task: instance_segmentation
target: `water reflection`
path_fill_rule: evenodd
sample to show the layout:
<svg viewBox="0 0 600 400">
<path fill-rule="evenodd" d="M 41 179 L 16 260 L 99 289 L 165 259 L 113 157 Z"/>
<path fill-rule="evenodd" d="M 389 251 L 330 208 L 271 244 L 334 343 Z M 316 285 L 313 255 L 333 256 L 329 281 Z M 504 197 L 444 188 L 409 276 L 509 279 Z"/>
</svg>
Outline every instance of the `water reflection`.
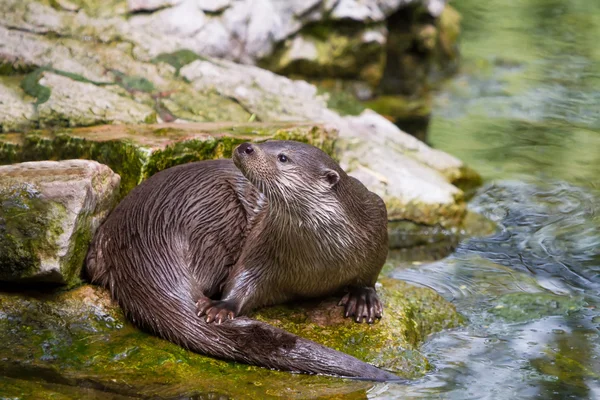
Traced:
<svg viewBox="0 0 600 400">
<path fill-rule="evenodd" d="M 488 184 L 471 200 L 471 208 L 498 222 L 499 230 L 494 236 L 464 240 L 450 258 L 427 264 L 399 265 L 392 276 L 435 289 L 453 302 L 469 320 L 468 326 L 449 332 L 438 333 L 424 348 L 437 370 L 408 387 L 392 386 L 372 398 L 420 397 L 425 398 L 480 399 L 537 398 L 541 399 L 600 398 L 600 204 L 600 2 L 547 0 L 500 1 L 456 0 L 451 3 L 463 16 L 461 72 L 437 95 L 428 138 L 434 146 L 454 154 L 482 173 Z"/>
<path fill-rule="evenodd" d="M 584 189 L 564 183 L 547 184 L 543 187 L 522 182 L 497 182 L 482 189 L 471 203 L 473 209 L 498 222 L 499 233 L 486 238 L 474 238 L 460 244 L 455 254 L 446 259 L 417 267 L 401 266 L 392 273 L 393 277 L 432 288 L 453 302 L 469 319 L 469 326 L 450 332 L 440 333 L 425 345 L 424 350 L 438 370 L 410 387 L 392 387 L 378 398 L 413 395 L 424 398 L 438 393 L 445 398 L 467 399 L 562 398 L 594 398 L 600 385 L 600 314 L 598 307 L 600 231 L 598 221 L 600 206 L 595 195 Z"/>
</svg>

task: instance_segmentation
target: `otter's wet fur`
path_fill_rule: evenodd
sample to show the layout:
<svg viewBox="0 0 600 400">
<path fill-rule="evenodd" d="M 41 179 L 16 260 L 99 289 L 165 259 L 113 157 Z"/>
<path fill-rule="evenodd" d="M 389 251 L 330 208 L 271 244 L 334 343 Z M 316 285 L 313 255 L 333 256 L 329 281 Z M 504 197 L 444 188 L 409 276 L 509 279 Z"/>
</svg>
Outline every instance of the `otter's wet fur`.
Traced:
<svg viewBox="0 0 600 400">
<path fill-rule="evenodd" d="M 179 345 L 201 354 L 282 370 L 387 381 L 397 377 L 348 355 L 246 317 L 238 317 L 257 307 L 284 302 L 295 298 L 326 296 L 345 289 L 347 293 L 342 300 L 346 316 L 361 321 L 372 322 L 381 316 L 382 308 L 373 287 L 387 256 L 387 215 L 383 201 L 346 173 L 325 153 L 313 146 L 291 141 L 273 141 L 260 144 L 242 144 L 234 152 L 233 160 L 204 161 L 177 166 L 158 173 L 139 185 L 117 206 L 97 232 L 87 257 L 87 270 L 92 282 L 105 286 L 135 324 Z"/>
</svg>

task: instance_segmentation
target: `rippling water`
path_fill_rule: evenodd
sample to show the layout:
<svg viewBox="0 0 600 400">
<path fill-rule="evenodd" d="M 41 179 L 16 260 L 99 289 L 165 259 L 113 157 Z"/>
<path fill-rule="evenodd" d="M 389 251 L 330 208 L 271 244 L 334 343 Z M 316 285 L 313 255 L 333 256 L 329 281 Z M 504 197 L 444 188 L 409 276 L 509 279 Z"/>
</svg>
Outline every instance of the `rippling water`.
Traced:
<svg viewBox="0 0 600 400">
<path fill-rule="evenodd" d="M 429 136 L 430 143 L 463 159 L 483 175 L 487 183 L 472 199 L 470 208 L 498 222 L 498 232 L 490 237 L 462 241 L 452 256 L 434 263 L 399 265 L 392 276 L 434 289 L 452 302 L 470 321 L 466 327 L 434 336 L 424 348 L 436 368 L 431 374 L 409 386 L 378 386 L 369 394 L 371 398 L 417 397 L 422 398 L 481 399 L 539 398 L 543 399 L 600 398 L 600 204 L 600 1 L 560 0 L 485 1 L 456 0 L 451 3 L 464 16 L 461 48 L 464 55 L 461 70 L 438 94 Z"/>
</svg>

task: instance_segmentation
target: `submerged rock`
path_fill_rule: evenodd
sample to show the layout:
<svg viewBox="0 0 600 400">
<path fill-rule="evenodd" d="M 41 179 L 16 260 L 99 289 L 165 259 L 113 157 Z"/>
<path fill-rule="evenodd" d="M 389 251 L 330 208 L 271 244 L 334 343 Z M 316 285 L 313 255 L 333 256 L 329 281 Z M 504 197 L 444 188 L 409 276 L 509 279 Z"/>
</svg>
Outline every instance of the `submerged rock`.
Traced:
<svg viewBox="0 0 600 400">
<path fill-rule="evenodd" d="M 506 294 L 496 299 L 493 306 L 489 312 L 502 318 L 510 322 L 519 322 L 530 321 L 550 316 L 563 315 L 579 312 L 586 304 L 582 298 L 573 296 L 563 295 L 558 295 L 550 293 L 523 293 L 512 293 Z"/>
<path fill-rule="evenodd" d="M 0 339 L 4 344 L 0 349 L 0 374 L 12 378 L 0 381 L 0 391 L 4 396 L 19 395 L 19 391 L 36 387 L 43 389 L 43 393 L 64 393 L 68 399 L 92 389 L 118 395 L 159 398 L 208 394 L 241 398 L 301 397 L 306 398 L 350 394 L 362 397 L 373 384 L 336 378 L 290 374 L 199 356 L 171 343 L 140 332 L 125 321 L 118 308 L 113 306 L 106 291 L 92 286 L 83 286 L 73 291 L 46 295 L 32 294 L 24 295 L 0 294 Z M 388 369 L 403 377 L 418 377 L 431 368 L 425 357 L 418 350 L 429 333 L 456 326 L 462 321 L 453 306 L 429 289 L 417 288 L 395 280 L 384 279 L 379 290 L 386 307 L 384 319 L 374 325 L 358 324 L 341 317 L 342 308 L 336 306 L 336 299 L 266 308 L 255 313 L 255 317 Z"/>
<path fill-rule="evenodd" d="M 118 195 L 119 176 L 113 173 L 109 168 L 94 161 L 70 160 L 58 162 L 52 161 L 32 162 L 0 167 L 0 281 L 38 281 L 72 285 L 79 282 L 81 271 L 90 240 L 95 230 L 114 205 Z"/>
</svg>

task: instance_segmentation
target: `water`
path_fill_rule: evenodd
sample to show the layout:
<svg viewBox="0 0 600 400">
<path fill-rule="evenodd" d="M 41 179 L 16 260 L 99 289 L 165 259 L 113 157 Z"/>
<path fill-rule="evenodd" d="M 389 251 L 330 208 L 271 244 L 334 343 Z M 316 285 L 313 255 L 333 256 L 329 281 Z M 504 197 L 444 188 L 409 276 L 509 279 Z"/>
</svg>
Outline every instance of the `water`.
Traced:
<svg viewBox="0 0 600 400">
<path fill-rule="evenodd" d="M 466 327 L 434 336 L 423 348 L 437 369 L 409 386 L 377 386 L 370 392 L 369 398 L 532 399 L 600 399 L 600 2 L 581 0 L 534 0 L 502 1 L 456 0 L 451 3 L 463 15 L 462 70 L 437 93 L 429 139 L 433 146 L 454 154 L 483 174 L 486 184 L 471 201 L 470 208 L 498 222 L 500 231 L 490 237 L 465 240 L 451 257 L 428 264 L 399 265 L 392 276 L 434 289 L 448 299 L 470 320 Z"/>
</svg>

